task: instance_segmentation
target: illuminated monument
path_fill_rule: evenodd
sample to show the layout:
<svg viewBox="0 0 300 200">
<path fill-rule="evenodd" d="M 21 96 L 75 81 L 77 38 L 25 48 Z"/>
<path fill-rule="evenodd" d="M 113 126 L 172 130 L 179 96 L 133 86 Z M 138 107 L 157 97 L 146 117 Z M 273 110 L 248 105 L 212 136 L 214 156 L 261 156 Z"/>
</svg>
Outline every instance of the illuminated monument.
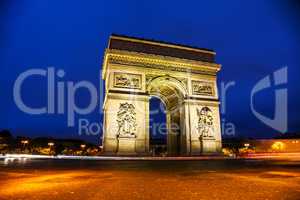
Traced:
<svg viewBox="0 0 300 200">
<path fill-rule="evenodd" d="M 109 44 L 104 56 L 103 69 L 102 77 L 105 81 L 106 91 L 105 101 L 103 106 L 104 112 L 103 145 L 105 153 L 109 155 L 149 155 L 149 101 L 152 96 L 156 96 L 162 100 L 166 106 L 167 134 L 167 147 L 168 155 L 185 155 L 189 156 L 207 154 L 220 152 L 221 148 L 221 136 L 218 94 L 216 84 L 216 74 L 220 69 L 220 65 L 214 62 L 215 52 L 210 50 L 139 39 L 121 36 L 112 35 L 109 40 Z M 181 128 L 175 130 L 171 129 L 172 124 L 175 124 Z"/>
</svg>

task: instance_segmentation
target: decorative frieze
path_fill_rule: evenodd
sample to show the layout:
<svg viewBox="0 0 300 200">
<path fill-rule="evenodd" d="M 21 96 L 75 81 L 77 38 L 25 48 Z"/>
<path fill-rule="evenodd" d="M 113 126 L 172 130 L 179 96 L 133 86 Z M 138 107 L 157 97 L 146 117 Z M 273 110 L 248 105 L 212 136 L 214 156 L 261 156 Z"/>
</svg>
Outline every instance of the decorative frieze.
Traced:
<svg viewBox="0 0 300 200">
<path fill-rule="evenodd" d="M 203 70 L 197 69 L 192 69 L 196 67 L 188 67 L 183 64 L 175 63 L 162 62 L 162 60 L 147 59 L 147 60 L 137 57 L 130 57 L 128 58 L 125 56 L 110 54 L 109 53 L 108 59 L 108 63 L 115 64 L 125 65 L 135 67 L 139 67 L 155 69 L 172 71 L 188 73 L 202 74 L 214 76 L 216 75 L 216 71 L 218 71 L 218 69 L 214 69 L 213 67 L 208 67 L 204 65 L 202 66 Z"/>
<path fill-rule="evenodd" d="M 135 74 L 123 73 L 115 72 L 114 75 L 114 87 L 123 88 L 140 89 L 141 89 L 142 81 L 142 76 L 139 74 Z"/>
<path fill-rule="evenodd" d="M 192 94 L 195 95 L 211 96 L 215 96 L 214 82 L 213 84 L 213 82 L 199 81 L 194 81 L 193 79 L 192 84 Z"/>
</svg>

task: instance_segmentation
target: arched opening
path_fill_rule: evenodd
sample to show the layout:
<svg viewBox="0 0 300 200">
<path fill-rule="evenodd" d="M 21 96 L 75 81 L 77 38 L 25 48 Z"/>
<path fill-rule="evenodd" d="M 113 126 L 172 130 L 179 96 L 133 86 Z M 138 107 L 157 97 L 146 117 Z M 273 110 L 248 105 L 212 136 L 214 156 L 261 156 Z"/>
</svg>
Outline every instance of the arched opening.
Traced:
<svg viewBox="0 0 300 200">
<path fill-rule="evenodd" d="M 185 148 L 186 140 L 183 128 L 184 120 L 184 107 L 183 105 L 185 92 L 182 86 L 181 82 L 174 78 L 169 76 L 162 76 L 164 77 L 159 77 L 151 81 L 147 88 L 149 94 L 158 98 L 162 101 L 165 106 L 165 116 L 166 138 L 167 154 L 172 156 L 181 154 L 185 152 Z"/>
<path fill-rule="evenodd" d="M 166 116 L 166 107 L 164 103 L 160 98 L 153 96 L 152 96 L 149 101 L 149 120 L 150 126 L 149 130 L 150 138 L 149 136 L 150 144 L 150 152 L 152 156 L 163 156 L 167 154 L 167 137 Z"/>
</svg>

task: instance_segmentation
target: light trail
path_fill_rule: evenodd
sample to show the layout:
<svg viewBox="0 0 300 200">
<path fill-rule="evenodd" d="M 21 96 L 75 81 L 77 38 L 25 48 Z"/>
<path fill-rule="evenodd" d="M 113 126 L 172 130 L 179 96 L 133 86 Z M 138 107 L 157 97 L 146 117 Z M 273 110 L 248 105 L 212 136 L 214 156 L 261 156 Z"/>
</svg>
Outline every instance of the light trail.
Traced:
<svg viewBox="0 0 300 200">
<path fill-rule="evenodd" d="M 272 159 L 270 160 L 286 159 L 296 161 L 300 161 L 300 153 L 258 153 L 254 154 L 249 154 L 236 157 L 230 157 L 219 155 L 209 156 L 181 157 L 145 157 L 113 156 L 74 156 L 60 155 L 54 156 L 42 155 L 20 154 L 7 154 L 3 156 L 0 156 L 0 159 L 4 159 L 7 163 L 8 162 L 16 160 L 39 159 L 55 159 L 78 160 L 117 160 L 115 161 L 122 160 L 146 160 L 144 161 L 161 160 L 226 160 L 249 159 Z"/>
</svg>

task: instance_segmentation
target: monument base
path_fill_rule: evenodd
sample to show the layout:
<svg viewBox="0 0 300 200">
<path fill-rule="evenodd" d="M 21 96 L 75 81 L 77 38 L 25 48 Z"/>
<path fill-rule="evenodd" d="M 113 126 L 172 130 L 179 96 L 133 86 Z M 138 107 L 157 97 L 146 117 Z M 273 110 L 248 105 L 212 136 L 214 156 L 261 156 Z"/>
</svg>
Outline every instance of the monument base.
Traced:
<svg viewBox="0 0 300 200">
<path fill-rule="evenodd" d="M 217 152 L 216 141 L 213 137 L 200 137 L 201 147 L 201 154 L 213 154 Z"/>
<path fill-rule="evenodd" d="M 217 143 L 214 137 L 204 137 L 200 136 L 198 140 L 192 140 L 191 143 L 191 156 L 209 155 L 214 155 L 218 153 L 217 148 Z"/>
<path fill-rule="evenodd" d="M 119 137 L 118 140 L 118 148 L 117 155 L 136 155 L 136 147 L 135 149 L 136 144 L 136 140 L 135 136 L 127 136 L 125 137 Z"/>
</svg>

